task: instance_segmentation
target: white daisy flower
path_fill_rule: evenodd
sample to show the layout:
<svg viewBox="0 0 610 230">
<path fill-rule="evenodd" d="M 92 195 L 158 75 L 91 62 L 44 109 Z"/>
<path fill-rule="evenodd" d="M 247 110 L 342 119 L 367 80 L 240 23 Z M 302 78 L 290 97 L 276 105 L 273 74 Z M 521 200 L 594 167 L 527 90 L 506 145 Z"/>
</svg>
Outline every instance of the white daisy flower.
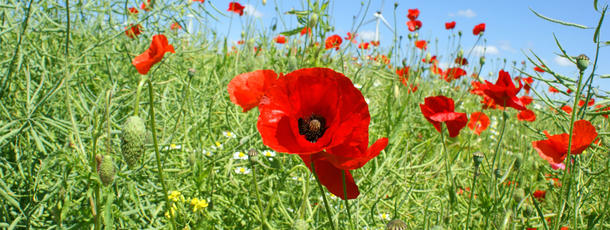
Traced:
<svg viewBox="0 0 610 230">
<path fill-rule="evenodd" d="M 235 169 L 235 173 L 240 174 L 248 174 L 250 173 L 250 169 L 243 167 L 238 167 Z"/>
<path fill-rule="evenodd" d="M 358 88 L 356 89 L 361 89 L 363 86 L 362 85 L 358 83 L 354 83 L 354 87 Z"/>
<path fill-rule="evenodd" d="M 182 148 L 181 145 L 173 144 L 168 145 L 170 146 L 166 146 L 161 150 L 166 150 L 164 151 L 171 150 L 180 150 Z"/>
<path fill-rule="evenodd" d="M 217 141 L 214 143 L 215 144 L 210 147 L 214 150 L 222 149 L 223 148 L 223 144 L 221 144 L 221 143 Z"/>
<path fill-rule="evenodd" d="M 274 151 L 270 150 L 266 150 L 261 153 L 266 157 L 275 157 L 276 155 L 276 153 Z"/>
<path fill-rule="evenodd" d="M 391 217 L 390 216 L 388 213 L 380 213 L 379 215 L 380 219 L 385 220 L 390 220 Z"/>
<path fill-rule="evenodd" d="M 243 153 L 245 152 L 240 151 L 233 153 L 233 159 L 247 160 L 248 158 L 247 154 Z"/>
<path fill-rule="evenodd" d="M 209 157 L 213 155 L 213 153 L 212 152 L 205 149 L 203 149 L 202 153 L 204 154 L 202 155 Z"/>
<path fill-rule="evenodd" d="M 365 97 L 365 102 L 368 104 L 370 104 L 370 99 L 366 98 Z"/>
<path fill-rule="evenodd" d="M 301 182 L 303 181 L 303 178 L 301 177 L 295 177 L 297 176 L 290 178 L 296 181 Z"/>
<path fill-rule="evenodd" d="M 228 138 L 236 138 L 236 135 L 233 133 L 229 131 L 224 131 L 223 130 L 222 135 Z"/>
</svg>

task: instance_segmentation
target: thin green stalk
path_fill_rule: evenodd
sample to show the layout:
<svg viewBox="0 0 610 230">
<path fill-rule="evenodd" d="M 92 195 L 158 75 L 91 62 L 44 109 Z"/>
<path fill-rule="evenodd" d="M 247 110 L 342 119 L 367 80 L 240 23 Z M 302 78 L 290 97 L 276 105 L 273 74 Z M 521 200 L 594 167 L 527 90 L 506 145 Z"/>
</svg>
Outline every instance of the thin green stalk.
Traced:
<svg viewBox="0 0 610 230">
<path fill-rule="evenodd" d="M 566 160 L 567 160 L 566 164 L 565 172 L 562 179 L 563 184 L 567 185 L 565 199 L 562 199 L 562 204 L 560 207 L 559 213 L 556 220 L 554 224 L 554 229 L 558 227 L 560 223 L 564 208 L 566 204 L 570 198 L 570 192 L 571 188 L 575 163 L 572 163 L 571 150 L 572 144 L 574 123 L 577 116 L 577 108 L 580 97 L 581 90 L 582 86 L 582 79 L 585 71 L 580 71 L 576 91 L 575 97 L 573 105 L 574 110 L 571 115 L 569 133 L 568 147 Z M 573 207 L 576 207 L 576 204 L 572 203 Z M 563 194 L 563 186 L 561 191 Z M 576 221 L 573 225 L 576 226 Z M 574 212 L 575 216 L 578 214 Z M 575 202 L 576 199 L 573 199 Z"/>
<path fill-rule="evenodd" d="M 136 95 L 134 103 L 134 116 L 138 116 L 139 112 L 139 108 L 141 91 L 142 88 L 147 79 L 146 77 L 142 77 L 140 81 L 137 86 L 136 93 Z"/>
<path fill-rule="evenodd" d="M 479 172 L 479 168 L 477 167 L 475 167 L 475 171 L 473 177 L 470 194 L 468 205 L 467 217 L 466 222 L 466 229 L 469 229 L 470 225 L 470 221 L 471 207 L 475 189 L 476 184 L 476 180 Z"/>
<path fill-rule="evenodd" d="M 454 184 L 452 180 L 453 176 L 452 175 L 451 169 L 450 169 L 448 160 L 449 156 L 446 145 L 444 135 L 444 128 L 446 125 L 441 124 L 441 140 L 443 148 L 444 156 L 445 167 L 446 173 L 446 179 L 448 184 L 450 184 L 449 196 L 452 203 L 452 209 L 453 207 L 454 198 L 455 192 L 454 194 L 455 190 Z"/>
<path fill-rule="evenodd" d="M 258 207 L 261 220 L 261 226 L 265 226 L 266 224 L 266 219 L 260 197 L 258 183 L 256 173 L 256 168 L 253 161 L 254 161 L 251 157 L 249 152 L 248 157 L 252 171 L 253 182 L 254 184 L 256 197 L 257 199 L 257 205 Z M 257 151 L 253 149 L 249 151 Z M 260 227 L 263 228 L 265 227 Z"/>
<path fill-rule="evenodd" d="M 492 160 L 492 167 L 489 169 L 492 177 L 495 179 L 490 183 L 489 190 L 491 190 L 491 185 L 495 185 L 497 178 L 494 174 L 496 161 L 501 143 L 502 142 L 505 130 L 506 122 L 508 116 L 506 112 L 506 108 L 504 105 L 503 110 L 503 114 L 502 119 L 503 117 L 502 125 L 500 133 L 500 138 L 499 136 L 498 142 L 494 151 L 494 156 Z M 495 193 L 495 188 L 494 190 L 494 195 Z"/>
<path fill-rule="evenodd" d="M 171 212 L 170 208 L 171 209 L 168 191 L 164 178 L 163 171 L 158 145 L 156 129 L 155 121 L 154 102 L 154 95 L 152 81 L 150 77 L 146 80 L 148 81 L 149 101 L 149 108 L 151 120 L 151 128 L 152 132 L 154 149 L 157 165 L 157 171 L 162 187 L 164 194 L 163 194 L 166 202 L 165 206 L 167 212 Z M 176 229 L 174 219 L 170 218 L 172 229 Z"/>
<path fill-rule="evenodd" d="M 324 189 L 323 189 L 318 176 L 315 170 L 314 164 L 314 160 L 312 158 L 311 160 L 311 170 L 314 175 L 315 178 L 322 196 L 326 211 L 329 222 L 330 226 L 331 224 L 331 229 L 335 230 L 335 228 L 334 224 L 332 220 L 331 214 L 327 199 L 325 195 Z"/>
<path fill-rule="evenodd" d="M 341 172 L 342 178 L 342 182 L 344 197 L 345 197 L 344 202 L 346 206 L 350 228 L 353 229 L 353 225 L 349 204 L 347 197 L 347 192 L 346 181 L 345 170 L 342 170 Z"/>
</svg>

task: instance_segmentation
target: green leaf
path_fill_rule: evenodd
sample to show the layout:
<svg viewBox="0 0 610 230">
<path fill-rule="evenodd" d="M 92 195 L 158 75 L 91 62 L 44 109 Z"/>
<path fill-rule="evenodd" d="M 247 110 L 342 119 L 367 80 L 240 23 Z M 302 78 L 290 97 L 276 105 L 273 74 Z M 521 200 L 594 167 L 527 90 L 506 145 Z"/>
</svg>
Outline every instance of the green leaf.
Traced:
<svg viewBox="0 0 610 230">
<path fill-rule="evenodd" d="M 604 74 L 606 75 L 601 75 L 600 78 L 610 78 L 610 74 Z"/>
<path fill-rule="evenodd" d="M 288 11 L 284 14 L 291 14 L 301 16 L 307 16 L 309 13 L 309 11 L 303 11 L 291 10 L 289 11 Z"/>
<path fill-rule="evenodd" d="M 598 10 L 598 0 L 594 0 L 593 2 L 594 8 L 597 12 Z"/>
<path fill-rule="evenodd" d="M 300 31 L 305 27 L 299 27 L 295 29 L 282 32 L 279 34 L 286 36 L 290 36 L 294 35 L 298 33 L 300 33 Z"/>
<path fill-rule="evenodd" d="M 596 28 L 596 30 L 594 34 L 593 40 L 596 44 L 599 40 L 599 34 L 602 24 L 605 14 L 607 7 L 605 7 L 602 12 L 600 19 Z"/>
<path fill-rule="evenodd" d="M 575 27 L 583 29 L 589 29 L 591 28 L 583 25 L 572 23 L 550 18 L 542 15 L 538 13 L 530 8 L 530 12 L 531 11 L 537 16 L 541 18 L 549 21 L 552 22 L 564 25 L 569 26 Z"/>
</svg>

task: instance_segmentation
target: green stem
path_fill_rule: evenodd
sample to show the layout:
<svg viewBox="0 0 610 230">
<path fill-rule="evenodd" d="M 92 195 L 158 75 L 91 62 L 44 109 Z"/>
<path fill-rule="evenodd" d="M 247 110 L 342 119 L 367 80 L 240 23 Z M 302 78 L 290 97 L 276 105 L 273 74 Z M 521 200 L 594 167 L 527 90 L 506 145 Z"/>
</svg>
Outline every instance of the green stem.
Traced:
<svg viewBox="0 0 610 230">
<path fill-rule="evenodd" d="M 446 125 L 441 124 L 441 140 L 443 148 L 444 156 L 445 154 L 444 159 L 446 174 L 446 178 L 447 184 L 449 184 L 451 189 L 449 191 L 449 196 L 452 203 L 452 205 L 454 201 L 453 197 L 455 194 L 455 188 L 452 179 L 453 178 L 451 170 L 449 166 L 448 158 L 450 157 L 448 152 L 447 149 L 444 136 L 444 128 Z M 453 209 L 453 204 L 452 207 Z"/>
<path fill-rule="evenodd" d="M 491 175 L 494 179 L 490 185 L 489 190 L 491 190 L 491 185 L 495 185 L 497 178 L 495 175 L 495 167 L 496 161 L 501 143 L 502 142 L 505 130 L 506 123 L 507 117 L 506 108 L 504 105 L 503 110 L 503 114 L 502 119 L 503 117 L 502 125 L 498 142 L 494 151 L 494 156 L 492 160 L 492 167 L 488 170 L 490 170 Z M 495 188 L 494 190 L 494 195 L 495 193 Z"/>
<path fill-rule="evenodd" d="M 475 167 L 475 171 L 473 177 L 470 194 L 468 205 L 467 217 L 466 222 L 466 229 L 469 229 L 470 225 L 470 221 L 471 207 L 475 189 L 477 176 L 478 174 L 478 167 Z"/>
<path fill-rule="evenodd" d="M 331 229 L 335 230 L 335 228 L 334 224 L 332 220 L 330 209 L 323 189 L 317 174 L 315 170 L 314 164 L 314 160 L 312 158 L 311 161 L 311 170 L 315 177 L 318 185 L 318 187 L 321 193 L 325 207 L 328 219 L 331 226 Z"/>
<path fill-rule="evenodd" d="M 250 159 L 250 154 L 248 154 L 249 162 L 250 160 L 250 165 L 252 169 L 253 182 L 255 187 L 255 192 L 257 200 L 257 203 L 260 215 L 261 221 L 261 226 L 265 226 L 266 224 L 266 220 L 264 212 L 259 194 L 259 190 L 257 178 L 256 173 L 256 168 L 253 162 L 254 161 L 251 157 Z M 263 227 L 262 227 L 260 228 L 265 228 Z"/>
<path fill-rule="evenodd" d="M 140 81 L 137 86 L 136 93 L 136 95 L 134 103 L 134 116 L 138 116 L 139 112 L 139 108 L 140 100 L 141 90 L 144 84 L 147 80 L 146 76 L 145 78 L 144 76 Z"/>
<path fill-rule="evenodd" d="M 345 199 L 344 200 L 345 205 L 347 210 L 348 218 L 351 229 L 353 229 L 353 225 L 349 204 L 347 197 L 347 192 L 345 170 L 343 170 L 341 171 L 342 179 L 343 191 Z"/>
<path fill-rule="evenodd" d="M 562 199 L 562 205 L 559 207 L 561 208 L 554 224 L 554 229 L 558 227 L 562 217 L 565 205 L 570 197 L 570 193 L 574 171 L 573 168 L 576 163 L 572 163 L 571 150 L 572 144 L 574 123 L 577 116 L 577 108 L 580 97 L 581 90 L 582 86 L 582 79 L 585 71 L 579 71 L 579 77 L 575 97 L 573 105 L 573 111 L 571 115 L 569 133 L 569 138 L 567 152 L 566 162 L 564 164 L 566 165 L 565 172 L 562 179 L 564 185 L 567 185 L 565 199 Z M 573 203 L 573 207 L 576 207 L 577 204 Z M 561 191 L 563 194 L 563 186 Z M 576 213 L 576 208 L 573 209 Z M 576 221 L 573 225 L 576 226 Z M 575 213 L 575 220 L 577 214 Z M 575 203 L 576 199 L 573 199 Z"/>
<path fill-rule="evenodd" d="M 154 149 L 157 165 L 157 171 L 162 187 L 164 193 L 164 197 L 166 202 L 165 207 L 166 205 L 166 211 L 170 213 L 171 209 L 168 191 L 164 178 L 163 171 L 158 145 L 156 129 L 155 121 L 154 102 L 154 94 L 152 82 L 151 77 L 146 80 L 148 81 L 149 101 L 149 108 L 151 120 L 151 128 L 152 132 Z M 176 229 L 174 219 L 170 218 L 171 223 L 172 225 L 172 229 Z"/>
</svg>

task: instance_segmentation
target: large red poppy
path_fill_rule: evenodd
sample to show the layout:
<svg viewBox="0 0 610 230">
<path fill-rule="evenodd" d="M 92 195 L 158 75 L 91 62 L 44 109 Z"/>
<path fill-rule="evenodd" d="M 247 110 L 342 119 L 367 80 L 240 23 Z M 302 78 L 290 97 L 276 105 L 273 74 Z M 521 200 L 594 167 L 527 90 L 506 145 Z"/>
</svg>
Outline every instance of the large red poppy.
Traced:
<svg viewBox="0 0 610 230">
<path fill-rule="evenodd" d="M 227 11 L 233 12 L 240 15 L 241 16 L 243 16 L 245 7 L 240 4 L 241 3 L 235 2 L 230 2 L 229 5 L 229 9 L 228 7 Z"/>
<path fill-rule="evenodd" d="M 420 108 L 422 113 L 427 120 L 433 125 L 438 132 L 441 132 L 441 122 L 445 123 L 449 132 L 450 137 L 456 137 L 461 129 L 465 127 L 468 120 L 466 113 L 458 113 L 454 111 L 454 101 L 450 98 L 441 95 L 441 96 L 426 97 L 424 104 L 420 104 Z"/>
<path fill-rule="evenodd" d="M 454 28 L 456 24 L 456 22 L 454 21 L 450 22 L 446 22 L 445 24 L 445 28 L 448 30 L 451 29 L 455 29 Z"/>
<path fill-rule="evenodd" d="M 170 44 L 169 44 L 167 39 L 164 35 L 160 34 L 158 35 L 154 35 L 150 46 L 146 51 L 133 59 L 132 63 L 140 74 L 147 74 L 151 67 L 162 60 L 165 53 L 168 52 L 175 53 L 174 47 Z"/>
<path fill-rule="evenodd" d="M 482 112 L 474 112 L 470 115 L 470 119 L 467 125 L 476 135 L 480 135 L 481 132 L 487 129 L 490 123 L 490 121 L 487 115 Z"/>
<path fill-rule="evenodd" d="M 461 78 L 461 76 L 465 76 L 467 74 L 466 71 L 461 68 L 457 67 L 453 67 L 455 68 L 448 68 L 446 71 L 442 72 L 442 76 L 444 81 L 450 82 L 453 80 Z"/>
<path fill-rule="evenodd" d="M 485 31 L 485 23 L 483 23 L 476 25 L 473 29 L 473 34 L 475 35 L 479 35 L 480 33 Z"/>
<path fill-rule="evenodd" d="M 319 181 L 327 188 L 329 192 L 342 199 L 346 199 L 344 195 L 343 184 L 343 178 L 341 172 L 342 170 L 335 167 L 330 162 L 326 160 L 322 154 L 298 154 L 308 168 L 309 168 L 311 172 L 311 163 L 313 160 L 315 172 L 318 176 Z M 356 185 L 354 180 L 351 174 L 348 170 L 345 170 L 345 181 L 346 187 L 347 199 L 353 199 L 357 198 L 359 194 L 358 186 Z"/>
<path fill-rule="evenodd" d="M 272 70 L 258 70 L 253 72 L 245 73 L 238 75 L 231 80 L 227 86 L 231 101 L 243 108 L 243 113 L 257 106 L 264 93 L 271 87 L 277 78 L 277 74 Z"/>
<path fill-rule="evenodd" d="M 418 17 L 420 13 L 420 11 L 416 8 L 414 9 L 408 9 L 408 13 L 407 18 L 408 16 L 409 20 L 416 20 Z"/>
<path fill-rule="evenodd" d="M 330 49 L 334 48 L 337 50 L 339 49 L 342 42 L 342 38 L 338 35 L 336 34 L 329 37 L 325 40 L 325 49 Z"/>
<path fill-rule="evenodd" d="M 542 158 L 546 160 L 551 164 L 557 164 L 562 163 L 567 156 L 569 138 L 569 134 L 565 133 L 556 135 L 551 135 L 545 130 L 544 132 L 547 138 L 546 140 L 533 141 L 532 144 L 534 148 Z M 579 120 L 574 123 L 572 141 L 571 149 L 570 153 L 575 155 L 580 154 L 589 147 L 589 146 L 598 135 L 594 126 L 588 120 Z"/>
<path fill-rule="evenodd" d="M 487 96 L 493 99 L 494 103 L 501 106 L 510 107 L 514 108 L 518 110 L 522 110 L 526 109 L 522 102 L 516 95 L 521 89 L 523 85 L 520 80 L 518 89 L 514 84 L 508 72 L 500 70 L 498 79 L 495 84 L 493 84 L 485 79 L 485 84 L 480 85 L 480 90 Z"/>
<path fill-rule="evenodd" d="M 419 20 L 411 20 L 406 23 L 406 24 L 410 32 L 413 32 L 420 29 L 422 26 L 422 22 Z"/>
</svg>

